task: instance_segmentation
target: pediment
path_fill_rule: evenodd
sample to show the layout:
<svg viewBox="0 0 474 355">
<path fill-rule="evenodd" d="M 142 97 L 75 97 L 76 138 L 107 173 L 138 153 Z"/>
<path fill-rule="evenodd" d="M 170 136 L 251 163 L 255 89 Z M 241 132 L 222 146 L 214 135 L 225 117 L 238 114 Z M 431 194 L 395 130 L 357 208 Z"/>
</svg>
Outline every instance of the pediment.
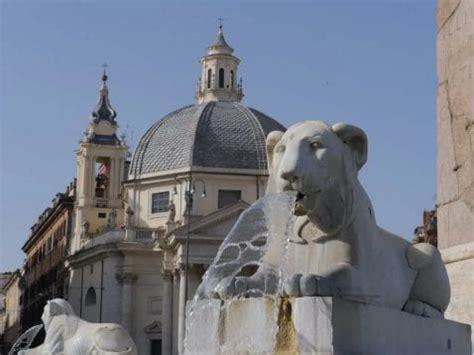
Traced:
<svg viewBox="0 0 474 355">
<path fill-rule="evenodd" d="M 239 201 L 205 216 L 196 221 L 192 221 L 189 227 L 190 233 L 195 235 L 198 234 L 204 234 L 214 236 L 220 236 L 224 237 L 228 232 L 242 212 L 250 205 L 243 201 Z M 188 225 L 184 225 L 172 232 L 178 240 L 179 238 L 187 236 Z"/>
<path fill-rule="evenodd" d="M 157 321 L 154 321 L 145 327 L 144 328 L 144 332 L 147 333 L 161 333 L 162 331 L 162 327 L 161 322 Z"/>
</svg>

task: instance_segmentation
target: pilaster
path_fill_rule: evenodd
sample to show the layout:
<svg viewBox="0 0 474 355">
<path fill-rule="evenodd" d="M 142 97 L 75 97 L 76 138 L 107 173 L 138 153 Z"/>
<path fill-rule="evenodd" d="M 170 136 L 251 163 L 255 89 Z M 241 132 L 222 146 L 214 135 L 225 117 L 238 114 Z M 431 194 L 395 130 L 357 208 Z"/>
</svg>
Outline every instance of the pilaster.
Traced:
<svg viewBox="0 0 474 355">
<path fill-rule="evenodd" d="M 117 281 L 122 285 L 122 315 L 121 324 L 126 330 L 130 332 L 132 328 L 132 297 L 133 285 L 138 279 L 138 274 L 131 272 L 123 272 L 121 273 L 117 273 L 116 276 Z"/>
</svg>

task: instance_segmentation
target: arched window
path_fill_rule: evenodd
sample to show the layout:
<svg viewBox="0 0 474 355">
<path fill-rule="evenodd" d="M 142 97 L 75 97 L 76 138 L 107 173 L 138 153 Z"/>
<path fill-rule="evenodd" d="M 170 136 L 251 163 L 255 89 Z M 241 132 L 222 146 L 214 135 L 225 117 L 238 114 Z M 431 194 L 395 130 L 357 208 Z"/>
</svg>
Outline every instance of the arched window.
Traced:
<svg viewBox="0 0 474 355">
<path fill-rule="evenodd" d="M 211 87 L 212 73 L 212 69 L 208 69 L 207 74 L 207 88 L 210 89 Z"/>
<path fill-rule="evenodd" d="M 96 293 L 94 288 L 92 287 L 90 287 L 87 291 L 85 299 L 85 305 L 87 306 L 91 305 L 95 305 L 97 300 L 96 299 Z"/>
<path fill-rule="evenodd" d="M 232 69 L 230 72 L 230 86 L 232 90 L 234 87 L 234 72 Z"/>
<path fill-rule="evenodd" d="M 224 69 L 222 68 L 220 69 L 219 70 L 219 88 L 224 88 Z"/>
</svg>

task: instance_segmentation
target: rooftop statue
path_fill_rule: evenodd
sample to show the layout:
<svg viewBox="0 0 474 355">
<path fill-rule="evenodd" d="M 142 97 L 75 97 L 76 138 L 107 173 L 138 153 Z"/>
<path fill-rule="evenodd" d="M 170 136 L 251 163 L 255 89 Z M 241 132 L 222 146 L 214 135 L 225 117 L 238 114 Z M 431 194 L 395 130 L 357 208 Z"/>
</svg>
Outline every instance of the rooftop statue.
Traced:
<svg viewBox="0 0 474 355">
<path fill-rule="evenodd" d="M 446 270 L 438 250 L 428 243 L 413 244 L 377 226 L 374 211 L 370 199 L 358 179 L 358 172 L 367 161 L 368 141 L 364 131 L 356 127 L 341 123 L 332 126 L 320 121 L 306 121 L 294 125 L 285 132 L 274 131 L 267 136 L 266 147 L 270 173 L 266 197 L 244 212 L 222 245 L 214 263 L 208 270 L 197 294 L 197 298 L 215 298 L 250 297 L 270 295 L 298 297 L 309 296 L 331 296 L 401 310 L 421 316 L 442 318 L 450 300 L 450 288 Z M 285 205 L 290 205 L 288 221 L 281 217 L 285 215 Z M 285 233 L 284 228 L 292 229 Z"/>
<path fill-rule="evenodd" d="M 97 355 L 106 354 L 137 355 L 136 347 L 131 337 L 120 325 L 111 323 L 91 323 L 83 320 L 75 314 L 70 304 L 63 299 L 58 298 L 49 301 L 44 308 L 42 319 L 46 334 L 43 344 L 35 348 L 21 350 L 13 346 L 19 355 L 89 355 L 93 354 Z M 27 341 L 28 348 L 32 341 Z"/>
</svg>

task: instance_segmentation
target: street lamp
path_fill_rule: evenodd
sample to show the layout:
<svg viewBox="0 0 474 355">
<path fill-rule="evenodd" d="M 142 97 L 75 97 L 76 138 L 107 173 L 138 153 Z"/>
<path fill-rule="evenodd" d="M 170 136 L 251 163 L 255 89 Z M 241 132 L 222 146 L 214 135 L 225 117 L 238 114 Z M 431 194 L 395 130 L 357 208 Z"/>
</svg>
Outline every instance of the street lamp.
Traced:
<svg viewBox="0 0 474 355">
<path fill-rule="evenodd" d="M 186 248 L 185 269 L 185 305 L 188 298 L 188 290 L 189 274 L 188 276 L 189 268 L 189 255 L 190 237 L 191 211 L 193 206 L 193 202 L 194 194 L 196 190 L 196 183 L 201 183 L 203 187 L 203 191 L 201 195 L 202 199 L 206 197 L 206 187 L 205 182 L 201 179 L 197 179 L 193 180 L 192 175 L 190 172 L 189 177 L 189 182 L 188 189 L 186 192 L 186 201 L 187 223 Z"/>
<path fill-rule="evenodd" d="M 190 247 L 191 221 L 191 213 L 193 205 L 193 200 L 196 189 L 196 184 L 201 183 L 203 188 L 201 196 L 202 198 L 206 198 L 206 187 L 205 182 L 201 179 L 193 179 L 191 170 L 188 177 L 185 181 L 180 181 L 175 177 L 175 186 L 172 193 L 175 195 L 178 194 L 177 184 L 183 182 L 187 182 L 187 186 L 185 192 L 185 202 L 186 208 L 184 212 L 184 216 L 187 221 L 187 231 L 185 245 L 185 249 L 186 257 L 185 255 L 184 280 L 184 300 L 180 300 L 180 307 L 183 301 L 183 309 L 180 318 L 180 327 L 178 333 L 179 338 L 177 342 L 181 343 L 180 347 L 184 345 L 184 338 L 186 318 L 186 303 L 188 298 L 189 280 L 189 251 Z M 184 349 L 180 349 L 181 352 Z"/>
<path fill-rule="evenodd" d="M 196 183 L 198 182 L 202 183 L 203 187 L 203 191 L 201 195 L 202 198 L 206 197 L 206 189 L 205 182 L 201 179 L 195 179 L 192 184 L 192 186 L 190 190 L 188 189 L 186 192 L 188 196 L 190 192 L 191 195 L 194 195 L 196 188 Z M 179 194 L 178 193 L 177 187 L 178 181 L 179 180 L 175 179 L 175 185 L 173 188 L 172 194 L 175 195 Z"/>
</svg>

